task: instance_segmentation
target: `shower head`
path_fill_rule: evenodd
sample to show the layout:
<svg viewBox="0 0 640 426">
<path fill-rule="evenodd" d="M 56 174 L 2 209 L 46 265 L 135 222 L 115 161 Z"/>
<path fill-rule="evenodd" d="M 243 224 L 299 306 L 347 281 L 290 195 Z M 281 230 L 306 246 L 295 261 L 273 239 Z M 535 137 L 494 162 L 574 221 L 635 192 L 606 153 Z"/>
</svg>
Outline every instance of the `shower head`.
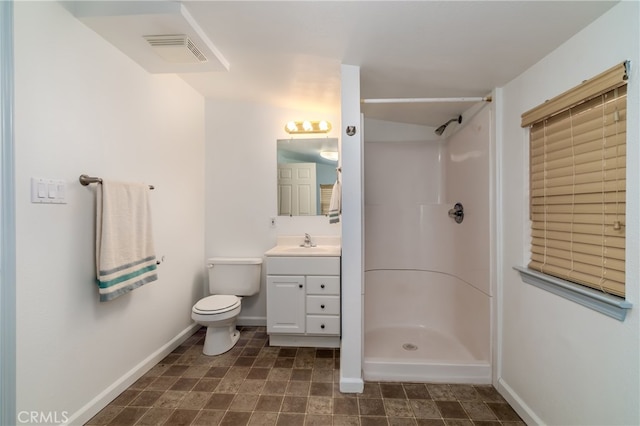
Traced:
<svg viewBox="0 0 640 426">
<path fill-rule="evenodd" d="M 462 116 L 460 114 L 458 117 L 450 120 L 436 129 L 435 132 L 438 136 L 442 135 L 446 128 L 449 124 L 456 121 L 460 124 L 462 120 Z"/>
</svg>

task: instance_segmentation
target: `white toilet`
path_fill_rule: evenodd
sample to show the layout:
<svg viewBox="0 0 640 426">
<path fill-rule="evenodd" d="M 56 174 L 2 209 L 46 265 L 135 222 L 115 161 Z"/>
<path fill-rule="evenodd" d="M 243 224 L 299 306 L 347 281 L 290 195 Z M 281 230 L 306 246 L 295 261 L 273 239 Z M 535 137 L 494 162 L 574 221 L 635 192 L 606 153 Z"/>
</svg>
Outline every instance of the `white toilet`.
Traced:
<svg viewBox="0 0 640 426">
<path fill-rule="evenodd" d="M 192 308 L 192 319 L 196 322 L 207 327 L 207 331 L 203 351 L 204 355 L 217 355 L 229 351 L 238 341 L 240 334 L 236 327 L 237 318 L 241 310 L 241 296 L 250 296 L 259 292 L 260 286 L 262 258 L 210 258 L 207 262 L 209 273 L 209 290 L 212 295 L 199 300 Z"/>
</svg>

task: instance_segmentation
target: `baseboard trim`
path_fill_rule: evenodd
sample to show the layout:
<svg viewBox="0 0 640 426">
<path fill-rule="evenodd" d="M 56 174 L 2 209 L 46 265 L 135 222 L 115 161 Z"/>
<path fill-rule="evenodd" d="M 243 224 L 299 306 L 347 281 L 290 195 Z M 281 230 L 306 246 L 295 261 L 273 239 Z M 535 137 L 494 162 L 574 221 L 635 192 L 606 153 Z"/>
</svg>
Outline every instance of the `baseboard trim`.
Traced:
<svg viewBox="0 0 640 426">
<path fill-rule="evenodd" d="M 364 380 L 361 378 L 347 378 L 340 376 L 340 392 L 345 393 L 362 393 L 364 389 Z"/>
<path fill-rule="evenodd" d="M 502 378 L 499 378 L 494 386 L 505 399 L 523 420 L 528 425 L 543 425 L 545 424 L 533 411 L 520 397 Z"/>
<path fill-rule="evenodd" d="M 149 356 L 117 380 L 111 385 L 76 412 L 69 416 L 65 425 L 71 425 L 84 424 L 92 418 L 112 401 L 176 348 L 196 332 L 202 326 L 194 323 L 186 328 L 171 340 Z"/>
<path fill-rule="evenodd" d="M 266 317 L 239 317 L 237 321 L 237 325 L 240 326 L 266 326 L 267 320 L 266 322 Z"/>
</svg>

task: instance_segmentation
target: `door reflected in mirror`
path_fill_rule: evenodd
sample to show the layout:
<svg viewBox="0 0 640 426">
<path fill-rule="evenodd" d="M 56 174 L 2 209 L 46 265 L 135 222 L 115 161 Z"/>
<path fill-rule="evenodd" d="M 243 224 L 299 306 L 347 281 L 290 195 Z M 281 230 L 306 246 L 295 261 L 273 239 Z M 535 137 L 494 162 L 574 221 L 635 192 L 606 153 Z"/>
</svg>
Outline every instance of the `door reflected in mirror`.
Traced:
<svg viewBox="0 0 640 426">
<path fill-rule="evenodd" d="M 278 215 L 285 216 L 304 216 L 327 215 L 331 198 L 332 188 L 336 181 L 339 156 L 337 138 L 311 138 L 307 139 L 285 139 L 277 140 Z"/>
</svg>

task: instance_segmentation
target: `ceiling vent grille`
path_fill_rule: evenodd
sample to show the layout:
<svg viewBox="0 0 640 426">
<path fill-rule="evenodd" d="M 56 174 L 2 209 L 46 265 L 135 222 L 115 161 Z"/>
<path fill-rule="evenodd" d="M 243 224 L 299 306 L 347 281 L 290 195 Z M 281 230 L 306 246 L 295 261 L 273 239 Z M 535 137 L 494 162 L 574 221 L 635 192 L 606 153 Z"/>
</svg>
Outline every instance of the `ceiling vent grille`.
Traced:
<svg viewBox="0 0 640 426">
<path fill-rule="evenodd" d="M 207 62 L 207 58 L 187 35 L 179 34 L 177 35 L 160 35 L 144 36 L 144 37 L 156 53 L 168 62 L 177 63 L 196 63 Z"/>
</svg>

